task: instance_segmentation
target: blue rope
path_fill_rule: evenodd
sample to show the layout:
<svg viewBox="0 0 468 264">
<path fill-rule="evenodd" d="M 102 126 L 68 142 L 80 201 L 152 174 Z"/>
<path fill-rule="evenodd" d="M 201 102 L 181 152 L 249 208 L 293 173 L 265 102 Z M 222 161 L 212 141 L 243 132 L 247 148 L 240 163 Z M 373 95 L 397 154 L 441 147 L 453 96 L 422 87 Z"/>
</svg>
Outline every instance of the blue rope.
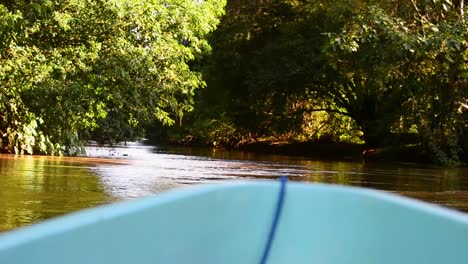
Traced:
<svg viewBox="0 0 468 264">
<path fill-rule="evenodd" d="M 281 214 L 284 202 L 286 191 L 287 176 L 283 176 L 281 177 L 280 178 L 281 186 L 279 195 L 273 220 L 270 230 L 268 238 L 263 254 L 260 264 L 266 264 L 269 256 L 278 224 Z"/>
</svg>

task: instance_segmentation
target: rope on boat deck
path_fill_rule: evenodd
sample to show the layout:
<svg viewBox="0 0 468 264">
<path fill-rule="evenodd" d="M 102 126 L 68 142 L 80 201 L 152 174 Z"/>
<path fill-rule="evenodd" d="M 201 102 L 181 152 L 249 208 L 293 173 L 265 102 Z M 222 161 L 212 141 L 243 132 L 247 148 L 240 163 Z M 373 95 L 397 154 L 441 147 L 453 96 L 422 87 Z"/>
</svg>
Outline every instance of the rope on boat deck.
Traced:
<svg viewBox="0 0 468 264">
<path fill-rule="evenodd" d="M 265 246 L 260 264 L 266 264 L 269 256 L 277 228 L 280 218 L 283 206 L 286 193 L 286 189 L 287 177 L 283 175 L 280 179 L 281 186 L 274 215 L 267 242 Z"/>
</svg>

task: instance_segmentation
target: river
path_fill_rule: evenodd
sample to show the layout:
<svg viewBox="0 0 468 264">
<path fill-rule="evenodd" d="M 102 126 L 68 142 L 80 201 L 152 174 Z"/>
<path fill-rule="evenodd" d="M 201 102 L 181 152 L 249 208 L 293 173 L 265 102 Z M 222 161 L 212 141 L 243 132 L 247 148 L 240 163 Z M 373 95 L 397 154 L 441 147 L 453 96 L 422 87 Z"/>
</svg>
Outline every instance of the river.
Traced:
<svg viewBox="0 0 468 264">
<path fill-rule="evenodd" d="M 355 162 L 357 161 L 321 161 L 303 157 L 271 155 L 203 148 L 177 148 L 148 146 L 136 143 L 111 148 L 91 146 L 87 148 L 88 157 L 60 157 L 0 155 L 0 233 L 60 215 L 94 206 L 156 194 L 171 189 L 205 183 L 216 183 L 236 180 L 275 179 L 284 174 L 294 181 L 318 182 L 367 187 L 392 192 L 463 211 L 468 212 L 468 168 L 460 168 L 448 169 L 410 164 Z"/>
</svg>

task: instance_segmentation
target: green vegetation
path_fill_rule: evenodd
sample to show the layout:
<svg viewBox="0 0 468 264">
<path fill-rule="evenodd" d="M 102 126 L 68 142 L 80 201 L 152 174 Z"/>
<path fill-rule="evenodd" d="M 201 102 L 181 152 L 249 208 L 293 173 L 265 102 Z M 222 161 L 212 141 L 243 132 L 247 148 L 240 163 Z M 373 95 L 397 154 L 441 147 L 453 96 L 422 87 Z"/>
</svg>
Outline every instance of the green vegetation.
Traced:
<svg viewBox="0 0 468 264">
<path fill-rule="evenodd" d="M 0 124 L 1 147 L 6 151 L 20 153 L 38 152 L 56 154 L 73 154 L 81 152 L 82 139 L 94 139 L 101 142 L 123 140 L 142 136 L 143 127 L 156 121 L 171 125 L 176 117 L 192 109 L 192 98 L 196 89 L 204 85 L 200 72 L 190 69 L 190 63 L 210 50 L 205 35 L 215 29 L 224 6 L 223 1 L 215 0 L 196 1 L 186 0 L 149 1 L 137 0 L 102 0 L 94 1 L 72 0 L 42 0 L 38 1 L 1 1 L 0 8 Z"/>
<path fill-rule="evenodd" d="M 83 140 L 91 139 L 101 142 L 112 142 L 147 136 L 171 141 L 232 146 L 265 140 L 295 142 L 364 143 L 371 148 L 412 147 L 439 164 L 459 165 L 468 159 L 468 33 L 464 0 L 401 0 L 397 1 L 355 0 L 317 1 L 291 0 L 229 0 L 225 3 L 217 0 L 110 0 L 106 1 L 62 0 L 36 1 L 0 1 L 0 132 L 2 148 L 11 152 L 78 153 Z"/>
<path fill-rule="evenodd" d="M 266 1 L 228 1 L 226 15 L 211 38 L 213 53 L 205 74 L 208 86 L 203 92 L 192 118 L 193 124 L 187 128 L 193 140 L 224 142 L 228 144 L 272 138 L 299 141 L 365 142 L 369 147 L 376 148 L 413 145 L 436 163 L 447 165 L 461 164 L 467 143 L 468 56 L 467 27 L 464 2 L 444 0 L 412 1 L 305 1 L 271 0 Z"/>
</svg>

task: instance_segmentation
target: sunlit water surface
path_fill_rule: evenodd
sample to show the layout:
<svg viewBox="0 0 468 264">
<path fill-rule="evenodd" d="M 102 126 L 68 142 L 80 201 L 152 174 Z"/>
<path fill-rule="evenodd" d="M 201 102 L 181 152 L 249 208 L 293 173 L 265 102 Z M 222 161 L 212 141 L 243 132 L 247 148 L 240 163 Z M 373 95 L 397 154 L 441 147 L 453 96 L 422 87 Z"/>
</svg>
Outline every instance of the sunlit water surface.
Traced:
<svg viewBox="0 0 468 264">
<path fill-rule="evenodd" d="M 216 183 L 235 180 L 275 179 L 283 175 L 297 181 L 318 182 L 359 186 L 389 191 L 468 212 L 468 168 L 446 169 L 420 165 L 353 162 L 319 161 L 301 157 L 270 155 L 196 148 L 162 148 L 133 143 L 127 145 L 111 148 L 91 146 L 87 148 L 88 157 L 57 157 L 0 155 L 0 232 L 9 230 L 73 211 L 108 203 L 156 194 L 169 189 L 203 183 Z"/>
</svg>

